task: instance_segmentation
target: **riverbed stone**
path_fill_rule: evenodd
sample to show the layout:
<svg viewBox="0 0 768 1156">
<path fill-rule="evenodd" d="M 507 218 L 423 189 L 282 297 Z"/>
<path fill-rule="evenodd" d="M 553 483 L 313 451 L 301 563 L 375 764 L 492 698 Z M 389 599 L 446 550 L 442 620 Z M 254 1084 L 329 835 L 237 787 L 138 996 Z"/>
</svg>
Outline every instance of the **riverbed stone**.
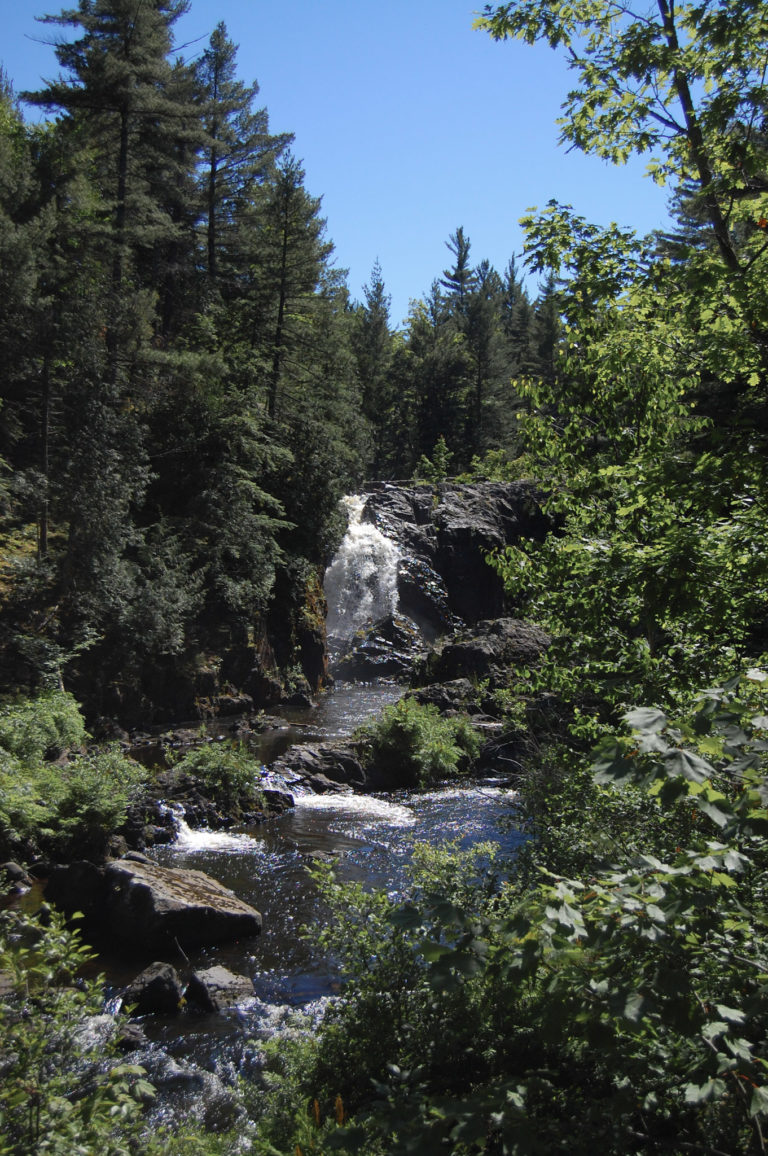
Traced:
<svg viewBox="0 0 768 1156">
<path fill-rule="evenodd" d="M 420 666 L 415 675 L 417 681 L 423 683 L 443 683 L 467 678 L 478 681 L 494 676 L 496 672 L 535 664 L 550 644 L 551 638 L 537 626 L 514 618 L 502 618 L 478 622 L 470 631 L 437 644 L 425 662 Z"/>
<path fill-rule="evenodd" d="M 254 994 L 253 984 L 250 978 L 232 972 L 222 966 L 213 966 L 207 969 L 195 971 L 186 986 L 185 997 L 188 1002 L 207 1012 L 219 1012 L 238 1003 Z"/>
<path fill-rule="evenodd" d="M 177 943 L 184 949 L 258 934 L 261 929 L 261 914 L 222 885 L 201 871 L 162 868 L 156 865 L 117 861 L 104 868 L 109 897 L 108 921 L 110 930 L 121 938 L 146 943 Z"/>
<path fill-rule="evenodd" d="M 182 983 L 176 970 L 168 963 L 157 961 L 141 972 L 126 989 L 123 996 L 124 1006 L 131 1009 L 131 1014 L 138 1016 L 149 1014 L 174 1015 L 179 1012 L 184 992 Z"/>
<path fill-rule="evenodd" d="M 33 881 L 26 871 L 17 863 L 10 861 L 0 865 L 0 896 L 4 895 L 9 898 L 21 895 L 31 887 Z"/>
<path fill-rule="evenodd" d="M 47 884 L 45 896 L 69 913 L 79 909 L 84 913 L 89 933 L 119 942 L 140 954 L 159 949 L 175 951 L 253 936 L 261 931 L 261 914 L 202 871 L 165 868 L 153 863 L 119 860 L 102 867 L 83 861 L 53 868 Z"/>
<path fill-rule="evenodd" d="M 345 651 L 333 660 L 334 675 L 339 679 L 358 682 L 402 676 L 408 673 L 415 659 L 423 650 L 423 639 L 419 628 L 414 621 L 399 612 L 385 617 L 357 634 L 349 641 Z"/>
<path fill-rule="evenodd" d="M 468 678 L 459 678 L 445 682 L 429 684 L 411 692 L 411 696 L 421 705 L 434 705 L 442 714 L 459 713 L 474 713 L 478 711 L 480 706 L 477 688 Z"/>
<path fill-rule="evenodd" d="M 363 789 L 366 779 L 365 772 L 354 749 L 350 746 L 331 746 L 311 744 L 297 744 L 272 764 L 272 771 L 282 775 L 290 781 L 300 780 L 317 793 L 335 792 L 340 793 L 347 792 L 352 788 Z"/>
<path fill-rule="evenodd" d="M 270 813 L 275 815 L 282 814 L 291 809 L 295 806 L 295 801 L 293 795 L 286 790 L 270 787 L 272 788 L 262 788 L 262 792 L 269 809 Z"/>
</svg>

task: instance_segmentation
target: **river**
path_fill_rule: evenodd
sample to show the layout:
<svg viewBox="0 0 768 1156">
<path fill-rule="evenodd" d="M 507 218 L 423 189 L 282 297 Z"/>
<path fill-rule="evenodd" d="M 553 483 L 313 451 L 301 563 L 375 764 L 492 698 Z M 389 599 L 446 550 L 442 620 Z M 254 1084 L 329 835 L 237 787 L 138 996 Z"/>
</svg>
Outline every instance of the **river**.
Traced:
<svg viewBox="0 0 768 1156">
<path fill-rule="evenodd" d="M 407 885 L 407 868 L 415 843 L 455 841 L 462 848 L 490 839 L 511 854 L 522 837 L 514 824 L 515 796 L 501 780 L 485 780 L 426 791 L 380 795 L 296 794 L 293 809 L 258 826 L 221 832 L 191 830 L 180 816 L 177 841 L 152 852 L 161 865 L 203 870 L 263 913 L 263 931 L 256 939 L 220 945 L 190 954 L 188 966 L 202 968 L 220 964 L 253 980 L 253 996 L 225 1014 L 205 1015 L 188 1008 L 174 1018 L 147 1017 L 142 1024 L 156 1054 L 187 1062 L 224 1076 L 246 1073 L 253 1058 L 253 1042 L 279 1029 L 294 1008 L 318 1012 L 340 989 L 334 963 L 321 954 L 304 928 L 317 926 L 327 917 L 309 870 L 317 860 L 332 861 L 338 877 L 399 895 Z M 355 599 L 365 601 L 368 616 L 396 604 L 393 545 L 371 528 L 359 528 L 360 502 L 349 502 L 351 528 L 328 574 L 332 651 L 342 649 L 345 639 L 366 617 Z M 404 689 L 393 682 L 341 685 L 320 695 L 315 709 L 285 711 L 285 726 L 262 737 L 257 753 L 267 763 L 290 743 L 318 739 L 329 742 L 349 736 L 356 727 L 399 698 Z M 133 975 L 118 960 L 106 961 L 114 992 Z"/>
</svg>

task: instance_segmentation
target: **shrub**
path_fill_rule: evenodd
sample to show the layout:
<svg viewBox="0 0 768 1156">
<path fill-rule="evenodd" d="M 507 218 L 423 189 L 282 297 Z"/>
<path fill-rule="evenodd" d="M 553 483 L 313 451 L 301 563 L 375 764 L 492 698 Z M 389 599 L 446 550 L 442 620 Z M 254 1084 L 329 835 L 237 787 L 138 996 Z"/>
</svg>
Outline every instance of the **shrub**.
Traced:
<svg viewBox="0 0 768 1156">
<path fill-rule="evenodd" d="M 443 718 L 433 704 L 420 705 L 414 698 L 406 697 L 387 707 L 373 724 L 362 732 L 369 744 L 368 759 L 372 767 L 403 785 L 427 785 L 466 771 L 482 745 L 482 740 L 466 717 Z"/>
<path fill-rule="evenodd" d="M 236 817 L 243 811 L 262 806 L 264 801 L 260 785 L 260 764 L 248 754 L 242 746 L 237 748 L 210 744 L 192 749 L 176 765 L 176 771 L 188 774 L 199 781 L 205 792 L 215 804 Z"/>
<path fill-rule="evenodd" d="M 0 707 L 0 746 L 11 754 L 25 760 L 38 761 L 45 758 L 55 758 L 63 752 L 82 745 L 86 734 L 83 719 L 76 701 L 71 694 L 61 691 L 50 691 L 36 698 L 6 704 Z"/>
<path fill-rule="evenodd" d="M 624 715 L 633 733 L 603 739 L 587 769 L 596 791 L 582 810 L 580 842 L 596 844 L 591 856 L 578 848 L 574 865 L 589 864 L 583 875 L 554 873 L 541 846 L 537 871 L 500 881 L 479 860 L 462 873 L 450 852 L 422 852 L 408 903 L 400 904 L 351 884 L 322 884 L 335 916 L 320 939 L 338 953 L 352 982 L 343 1000 L 330 1009 L 314 1048 L 306 1054 L 304 1094 L 323 1098 L 338 1089 L 356 1116 L 333 1140 L 351 1142 L 362 1124 L 392 1154 L 450 1151 L 458 1156 L 544 1152 L 763 1152 L 768 1107 L 766 910 L 768 673 L 756 669 L 702 694 L 694 714 L 674 723 L 658 708 L 635 708 Z M 613 809 L 626 833 L 624 846 L 615 838 L 611 866 L 601 866 L 606 850 L 600 825 Z M 633 811 L 645 845 L 638 849 L 628 820 Z M 657 823 L 647 822 L 646 798 L 657 807 Z M 552 788 L 567 794 L 574 784 L 566 777 Z M 596 820 L 594 798 L 604 802 Z"/>
<path fill-rule="evenodd" d="M 0 751 L 0 850 L 6 855 L 26 850 L 43 849 L 54 855 L 100 856 L 104 853 L 110 835 L 124 822 L 128 805 L 134 799 L 145 776 L 145 770 L 115 749 L 81 756 L 62 766 L 43 763 L 25 763 Z"/>
<path fill-rule="evenodd" d="M 450 463 L 454 455 L 449 449 L 442 434 L 435 444 L 431 461 L 426 455 L 421 455 L 413 474 L 415 480 L 427 482 L 433 485 L 445 481 L 448 476 Z"/>
<path fill-rule="evenodd" d="M 54 850 L 66 854 L 75 852 L 79 855 L 99 855 L 103 853 L 110 835 L 125 822 L 127 808 L 136 796 L 147 772 L 138 764 L 120 753 L 119 749 L 109 749 L 77 758 L 58 771 L 58 781 L 55 788 L 55 810 L 52 816 L 50 838 Z"/>
<path fill-rule="evenodd" d="M 5 1156 L 69 1156 L 77 1152 L 98 1152 L 104 1156 L 128 1156 L 138 1135 L 140 1104 L 154 1093 L 140 1068 L 127 1065 L 104 1066 L 104 1059 L 115 1055 L 114 1037 L 108 1038 L 89 1030 L 90 1019 L 102 1011 L 103 998 L 98 981 L 75 979 L 80 968 L 91 958 L 74 932 L 66 928 L 62 917 L 53 911 L 46 927 L 35 918 L 9 911 L 0 913 L 0 969 L 7 987 L 0 1008 L 0 1068 L 4 1076 L 0 1085 L 0 1151 Z"/>
<path fill-rule="evenodd" d="M 34 846 L 37 832 L 50 822 L 51 812 L 50 802 L 40 790 L 37 782 L 19 760 L 0 749 L 0 858 L 6 859 Z"/>
</svg>

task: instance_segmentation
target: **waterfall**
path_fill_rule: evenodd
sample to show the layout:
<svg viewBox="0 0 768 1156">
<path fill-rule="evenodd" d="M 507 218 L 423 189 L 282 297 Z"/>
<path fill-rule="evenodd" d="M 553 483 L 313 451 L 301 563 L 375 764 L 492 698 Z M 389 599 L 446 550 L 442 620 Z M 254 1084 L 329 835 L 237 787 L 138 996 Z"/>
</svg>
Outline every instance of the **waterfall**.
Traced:
<svg viewBox="0 0 768 1156">
<path fill-rule="evenodd" d="M 398 547 L 373 524 L 362 520 L 365 496 L 353 495 L 341 499 L 349 515 L 348 529 L 336 555 L 325 573 L 324 590 L 328 604 L 327 633 L 331 651 L 337 651 L 361 629 L 395 613 L 398 601 L 397 583 L 399 554 Z"/>
</svg>

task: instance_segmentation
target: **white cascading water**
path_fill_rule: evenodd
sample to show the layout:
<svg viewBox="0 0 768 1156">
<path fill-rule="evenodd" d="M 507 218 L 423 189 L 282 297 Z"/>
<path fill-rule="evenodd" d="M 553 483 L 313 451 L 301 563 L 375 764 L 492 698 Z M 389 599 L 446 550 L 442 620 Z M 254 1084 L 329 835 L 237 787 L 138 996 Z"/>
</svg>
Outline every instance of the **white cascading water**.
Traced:
<svg viewBox="0 0 768 1156">
<path fill-rule="evenodd" d="M 326 625 L 330 650 L 338 650 L 360 630 L 395 612 L 398 604 L 397 581 L 399 550 L 395 543 L 383 535 L 374 524 L 361 520 L 366 498 L 360 495 L 352 495 L 341 499 L 349 515 L 348 529 L 336 555 L 325 573 L 324 590 L 328 605 Z"/>
</svg>

